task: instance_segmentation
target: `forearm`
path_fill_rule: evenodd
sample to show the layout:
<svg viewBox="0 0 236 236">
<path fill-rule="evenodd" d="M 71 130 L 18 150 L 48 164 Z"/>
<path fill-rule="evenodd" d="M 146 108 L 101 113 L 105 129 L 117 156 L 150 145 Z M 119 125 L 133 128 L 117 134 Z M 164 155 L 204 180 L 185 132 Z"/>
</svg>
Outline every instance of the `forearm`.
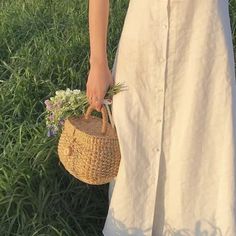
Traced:
<svg viewBox="0 0 236 236">
<path fill-rule="evenodd" d="M 106 64 L 107 62 L 107 30 L 108 26 L 109 10 L 109 0 L 89 0 L 89 28 L 90 50 L 90 64 L 98 63 L 101 64 Z"/>
</svg>

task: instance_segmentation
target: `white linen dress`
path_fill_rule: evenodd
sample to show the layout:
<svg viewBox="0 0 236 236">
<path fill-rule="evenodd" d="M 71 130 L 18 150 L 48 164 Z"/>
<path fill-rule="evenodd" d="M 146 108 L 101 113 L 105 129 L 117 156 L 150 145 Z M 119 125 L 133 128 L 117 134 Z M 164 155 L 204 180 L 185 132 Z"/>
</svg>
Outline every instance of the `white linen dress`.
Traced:
<svg viewBox="0 0 236 236">
<path fill-rule="evenodd" d="M 115 82 L 124 82 L 129 90 L 118 93 L 113 97 L 112 112 L 119 140 L 121 153 L 121 160 L 118 175 L 109 185 L 109 209 L 103 231 L 104 236 L 160 236 L 164 235 L 185 236 L 236 236 L 236 99 L 235 63 L 229 13 L 229 2 L 225 0 L 130 0 L 112 71 Z"/>
</svg>

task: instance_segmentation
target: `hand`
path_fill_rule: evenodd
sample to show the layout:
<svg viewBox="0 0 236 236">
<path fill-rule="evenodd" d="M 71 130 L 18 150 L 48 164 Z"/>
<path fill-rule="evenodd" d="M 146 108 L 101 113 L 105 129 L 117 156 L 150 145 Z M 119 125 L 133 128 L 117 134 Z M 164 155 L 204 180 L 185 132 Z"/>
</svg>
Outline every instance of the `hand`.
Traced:
<svg viewBox="0 0 236 236">
<path fill-rule="evenodd" d="M 113 85 L 114 84 L 114 80 L 113 80 L 111 71 L 110 71 L 107 63 L 94 63 L 90 65 L 90 68 L 86 85 L 86 95 L 91 106 L 95 109 L 100 112 L 103 105 L 103 100 L 109 87 Z"/>
</svg>

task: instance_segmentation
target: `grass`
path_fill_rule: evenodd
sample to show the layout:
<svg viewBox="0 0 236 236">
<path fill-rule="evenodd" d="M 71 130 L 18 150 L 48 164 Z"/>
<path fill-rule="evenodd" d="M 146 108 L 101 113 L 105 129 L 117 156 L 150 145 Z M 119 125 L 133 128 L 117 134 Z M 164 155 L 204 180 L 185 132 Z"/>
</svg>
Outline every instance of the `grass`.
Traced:
<svg viewBox="0 0 236 236">
<path fill-rule="evenodd" d="M 102 235 L 101 231 L 104 223 L 107 211 L 107 195 L 108 185 L 96 186 L 87 185 L 75 179 L 65 171 L 59 162 L 56 151 L 57 138 L 47 138 L 47 132 L 44 121 L 40 115 L 44 110 L 43 100 L 54 95 L 56 90 L 67 88 L 85 90 L 85 82 L 89 66 L 89 46 L 87 12 L 88 1 L 76 0 L 59 1 L 55 0 L 0 0 L 0 141 L 0 236 L 57 236 L 61 235 L 65 236 Z M 128 4 L 128 0 L 112 0 L 111 4 L 109 24 L 108 53 L 110 69 L 113 62 L 124 18 Z M 236 45 L 236 0 L 230 0 L 230 13 L 234 45 Z"/>
<path fill-rule="evenodd" d="M 43 100 L 54 95 L 55 90 L 68 88 L 85 90 L 85 81 L 89 67 L 89 46 L 87 18 L 88 8 L 87 1 L 77 0 L 60 1 L 40 0 L 0 0 L 0 135 L 1 139 L 0 146 L 0 236 L 15 235 L 29 236 L 44 235 L 54 236 L 59 235 L 77 236 L 82 235 L 102 235 L 101 230 L 105 219 L 107 208 L 107 185 L 99 186 L 90 186 L 76 180 L 66 172 L 59 162 L 56 151 L 57 138 L 47 138 L 44 120 L 40 115 L 44 110 Z M 127 1 L 116 1 L 112 2 L 109 30 L 109 62 L 111 67 L 127 5 Z M 112 14 L 113 10 L 120 14 Z"/>
</svg>

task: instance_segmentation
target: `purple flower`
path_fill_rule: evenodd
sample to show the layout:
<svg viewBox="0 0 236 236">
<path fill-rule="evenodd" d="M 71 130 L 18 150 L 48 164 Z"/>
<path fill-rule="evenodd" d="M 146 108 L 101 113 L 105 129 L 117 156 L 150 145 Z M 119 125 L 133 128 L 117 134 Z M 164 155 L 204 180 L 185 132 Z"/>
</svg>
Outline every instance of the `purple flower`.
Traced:
<svg viewBox="0 0 236 236">
<path fill-rule="evenodd" d="M 50 126 L 49 125 L 47 135 L 48 137 L 55 136 L 57 133 L 57 129 L 54 128 L 56 127 Z"/>
<path fill-rule="evenodd" d="M 46 101 L 44 102 L 46 106 L 47 111 L 48 110 L 52 110 L 53 106 L 53 105 L 51 101 L 47 99 L 48 100 L 44 100 Z"/>
<path fill-rule="evenodd" d="M 59 122 L 60 125 L 63 126 L 65 122 L 65 120 L 61 119 Z"/>
<path fill-rule="evenodd" d="M 49 129 L 47 133 L 47 136 L 50 137 L 52 136 L 51 130 Z"/>
<path fill-rule="evenodd" d="M 49 120 L 52 121 L 54 120 L 54 113 L 52 112 L 49 117 Z"/>
</svg>

